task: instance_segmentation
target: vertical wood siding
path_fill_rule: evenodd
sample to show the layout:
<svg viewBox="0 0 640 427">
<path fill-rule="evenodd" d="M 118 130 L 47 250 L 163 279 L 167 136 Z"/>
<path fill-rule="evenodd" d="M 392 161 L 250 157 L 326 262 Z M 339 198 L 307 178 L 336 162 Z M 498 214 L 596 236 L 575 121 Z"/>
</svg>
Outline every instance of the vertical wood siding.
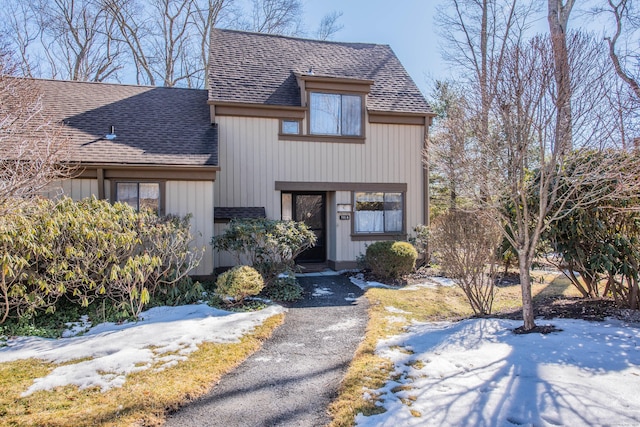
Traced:
<svg viewBox="0 0 640 427">
<path fill-rule="evenodd" d="M 221 170 L 215 183 L 215 205 L 223 207 L 246 206 L 264 206 L 268 218 L 281 218 L 280 192 L 275 190 L 275 181 L 343 182 L 406 183 L 408 187 L 406 198 L 407 231 L 423 221 L 423 191 L 421 155 L 424 135 L 424 126 L 376 124 L 366 123 L 366 144 L 328 143 L 304 141 L 278 141 L 279 123 L 278 119 L 220 116 L 216 118 L 219 125 L 219 155 Z M 351 221 L 329 218 L 328 226 L 334 226 L 335 230 L 328 230 L 332 247 L 328 247 L 328 255 L 335 256 L 334 262 L 355 260 L 369 242 L 351 242 Z M 332 203 L 351 203 L 351 192 L 338 192 Z M 327 214 L 336 216 L 335 210 L 328 208 Z"/>
<path fill-rule="evenodd" d="M 51 184 L 43 194 L 43 196 L 52 199 L 64 196 L 69 197 L 76 201 L 95 195 L 97 198 L 98 192 L 98 181 L 95 179 L 67 179 L 57 181 Z"/>
<path fill-rule="evenodd" d="M 213 181 L 166 181 L 166 196 L 165 207 L 166 213 L 183 216 L 192 213 L 191 224 L 191 231 L 195 238 L 194 245 L 200 248 L 205 248 L 204 256 L 199 266 L 190 274 L 199 275 L 207 275 L 212 274 L 214 267 L 210 241 L 213 235 Z M 70 179 L 54 183 L 44 194 L 45 197 L 54 198 L 64 195 L 68 196 L 75 200 L 80 200 L 87 197 L 98 196 L 98 184 L 96 179 Z M 110 183 L 105 181 L 106 198 L 109 199 Z"/>
<path fill-rule="evenodd" d="M 207 181 L 166 181 L 166 198 L 165 205 L 166 213 L 183 216 L 192 213 L 191 224 L 191 231 L 195 238 L 194 246 L 205 249 L 203 258 L 200 264 L 191 274 L 196 275 L 208 275 L 213 273 L 214 266 L 212 249 L 210 245 L 211 238 L 214 234 L 213 220 L 214 216 L 213 193 L 213 182 Z"/>
</svg>

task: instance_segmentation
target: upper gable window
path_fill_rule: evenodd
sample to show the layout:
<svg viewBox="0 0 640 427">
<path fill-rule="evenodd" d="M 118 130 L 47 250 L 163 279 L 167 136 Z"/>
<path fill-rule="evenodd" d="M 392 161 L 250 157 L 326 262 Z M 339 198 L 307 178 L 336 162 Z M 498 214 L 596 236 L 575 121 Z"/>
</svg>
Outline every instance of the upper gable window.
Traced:
<svg viewBox="0 0 640 427">
<path fill-rule="evenodd" d="M 310 133 L 316 135 L 357 136 L 362 136 L 362 96 L 358 95 L 353 95 L 311 92 L 310 97 Z"/>
</svg>

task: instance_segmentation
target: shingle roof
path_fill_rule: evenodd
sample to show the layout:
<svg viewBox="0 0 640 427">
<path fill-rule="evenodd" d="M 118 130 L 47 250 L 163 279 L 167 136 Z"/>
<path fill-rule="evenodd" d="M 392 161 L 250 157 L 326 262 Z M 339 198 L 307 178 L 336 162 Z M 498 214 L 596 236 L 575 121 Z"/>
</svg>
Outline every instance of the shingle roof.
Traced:
<svg viewBox="0 0 640 427">
<path fill-rule="evenodd" d="M 218 145 L 217 128 L 211 125 L 210 115 L 206 91 L 202 90 L 64 81 L 46 80 L 33 80 L 42 95 L 43 113 L 54 121 L 63 121 L 66 125 L 64 133 L 71 140 L 70 161 L 107 164 L 135 164 L 185 166 L 218 166 Z M 116 139 L 110 140 L 105 138 L 111 126 L 115 127 Z"/>
<path fill-rule="evenodd" d="M 367 109 L 376 111 L 420 113 L 431 113 L 429 105 L 390 47 L 386 45 L 355 43 L 341 43 L 294 38 L 264 34 L 214 29 L 211 38 L 211 54 L 209 72 L 209 101 L 214 101 L 295 106 L 300 106 L 300 94 L 294 73 L 307 73 L 311 67 L 316 75 L 328 77 L 349 78 L 374 81 L 368 99 Z"/>
</svg>

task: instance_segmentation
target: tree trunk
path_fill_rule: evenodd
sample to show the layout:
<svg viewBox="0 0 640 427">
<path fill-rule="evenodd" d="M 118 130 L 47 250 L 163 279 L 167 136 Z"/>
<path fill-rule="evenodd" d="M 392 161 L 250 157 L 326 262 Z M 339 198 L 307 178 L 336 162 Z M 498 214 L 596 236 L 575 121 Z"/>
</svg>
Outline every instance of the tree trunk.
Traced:
<svg viewBox="0 0 640 427">
<path fill-rule="evenodd" d="M 572 117 L 571 98 L 572 94 L 570 70 L 566 38 L 567 25 L 569 16 L 575 0 L 553 0 L 548 0 L 548 22 L 550 31 L 553 56 L 554 57 L 556 88 L 556 100 L 555 100 L 557 112 L 555 134 L 555 146 L 557 151 L 562 154 L 568 153 L 572 148 Z"/>
<path fill-rule="evenodd" d="M 531 277 L 530 273 L 531 261 L 527 257 L 526 253 L 519 253 L 518 256 L 519 262 L 520 278 L 522 297 L 522 311 L 524 324 L 523 328 L 525 331 L 529 331 L 535 328 L 533 305 L 531 287 Z"/>
</svg>

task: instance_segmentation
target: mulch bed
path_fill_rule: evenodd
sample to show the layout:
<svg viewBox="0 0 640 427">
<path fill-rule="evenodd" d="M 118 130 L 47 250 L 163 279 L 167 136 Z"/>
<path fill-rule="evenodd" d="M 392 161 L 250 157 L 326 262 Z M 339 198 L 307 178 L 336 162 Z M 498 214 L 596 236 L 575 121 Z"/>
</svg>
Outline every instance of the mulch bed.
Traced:
<svg viewBox="0 0 640 427">
<path fill-rule="evenodd" d="M 578 297 L 547 296 L 549 297 L 537 297 L 534 302 L 534 309 L 535 317 L 544 319 L 561 318 L 579 319 L 593 321 L 602 321 L 608 318 L 615 318 L 629 322 L 640 323 L 640 311 L 634 310 L 622 309 L 617 306 L 613 300 L 609 299 L 585 299 Z M 522 320 L 522 315 L 520 309 L 516 311 L 495 313 L 492 317 Z"/>
</svg>

